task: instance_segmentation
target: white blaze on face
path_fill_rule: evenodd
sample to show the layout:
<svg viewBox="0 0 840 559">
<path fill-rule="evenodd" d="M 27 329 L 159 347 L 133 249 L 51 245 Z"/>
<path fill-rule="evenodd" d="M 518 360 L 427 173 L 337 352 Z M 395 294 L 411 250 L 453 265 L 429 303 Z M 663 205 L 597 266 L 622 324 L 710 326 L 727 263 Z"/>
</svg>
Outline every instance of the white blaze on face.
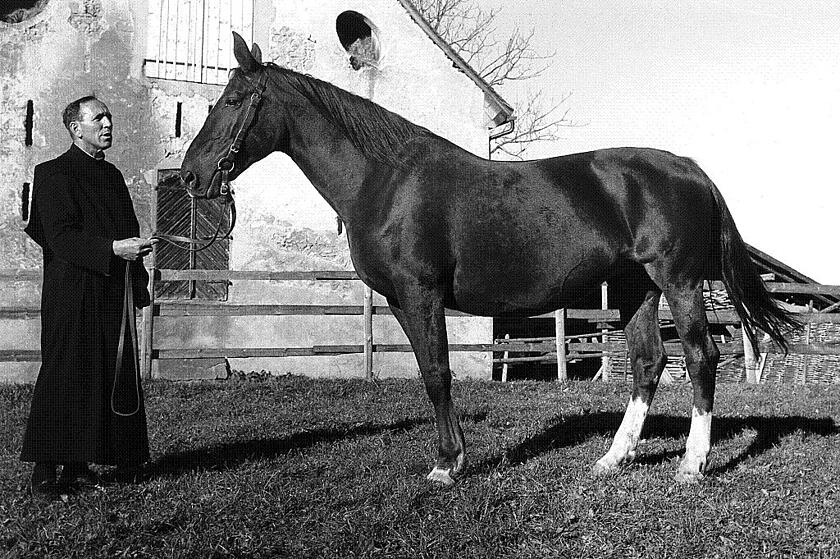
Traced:
<svg viewBox="0 0 840 559">
<path fill-rule="evenodd" d="M 619 465 L 632 461 L 635 456 L 635 451 L 649 408 L 649 404 L 639 399 L 631 399 L 627 407 L 624 417 L 607 454 L 598 461 L 595 467 L 596 471 L 608 471 Z"/>
</svg>

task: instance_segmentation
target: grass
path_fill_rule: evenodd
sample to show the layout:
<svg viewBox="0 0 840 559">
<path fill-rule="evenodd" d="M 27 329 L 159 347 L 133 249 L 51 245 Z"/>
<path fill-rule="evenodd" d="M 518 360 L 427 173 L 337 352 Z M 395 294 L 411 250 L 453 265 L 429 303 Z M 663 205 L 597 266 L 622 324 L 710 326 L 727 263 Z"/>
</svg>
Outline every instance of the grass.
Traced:
<svg viewBox="0 0 840 559">
<path fill-rule="evenodd" d="M 711 471 L 701 485 L 678 485 L 672 480 L 689 425 L 690 388 L 680 385 L 661 387 L 647 425 L 637 462 L 615 475 L 593 479 L 588 468 L 606 450 L 629 395 L 629 386 L 578 382 L 568 384 L 457 382 L 453 388 L 468 441 L 469 472 L 454 489 L 446 490 L 426 484 L 436 437 L 426 396 L 420 381 L 316 381 L 295 377 L 192 383 L 147 382 L 146 393 L 153 456 L 147 480 L 135 485 L 114 485 L 47 505 L 35 503 L 21 490 L 30 467 L 16 460 L 33 387 L 0 386 L 0 557 L 215 557 L 672 557 L 840 557 L 840 431 L 840 386 L 719 385 Z"/>
</svg>

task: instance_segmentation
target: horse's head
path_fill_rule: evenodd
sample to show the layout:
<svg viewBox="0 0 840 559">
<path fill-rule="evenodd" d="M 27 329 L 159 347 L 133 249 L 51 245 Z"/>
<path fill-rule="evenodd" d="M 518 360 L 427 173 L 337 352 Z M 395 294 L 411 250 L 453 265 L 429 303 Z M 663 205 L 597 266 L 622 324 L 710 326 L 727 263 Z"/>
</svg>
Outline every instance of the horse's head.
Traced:
<svg viewBox="0 0 840 559">
<path fill-rule="evenodd" d="M 241 36 L 234 32 L 234 54 L 240 68 L 234 70 L 222 95 L 210 112 L 205 122 L 188 149 L 181 167 L 181 178 L 191 196 L 213 198 L 230 193 L 228 180 L 233 180 L 253 163 L 263 158 L 276 149 L 279 144 L 280 127 L 271 127 L 268 116 L 274 110 L 264 94 L 269 71 L 262 63 L 260 48 L 255 43 L 250 51 Z"/>
</svg>

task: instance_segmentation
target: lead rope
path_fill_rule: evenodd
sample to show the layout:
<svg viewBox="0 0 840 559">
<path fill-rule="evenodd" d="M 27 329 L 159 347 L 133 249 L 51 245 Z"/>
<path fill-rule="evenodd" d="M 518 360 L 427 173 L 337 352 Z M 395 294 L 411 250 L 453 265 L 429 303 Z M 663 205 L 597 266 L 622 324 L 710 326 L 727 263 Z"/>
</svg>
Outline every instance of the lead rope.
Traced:
<svg viewBox="0 0 840 559">
<path fill-rule="evenodd" d="M 125 268 L 124 291 L 122 314 L 120 330 L 120 337 L 118 345 L 114 378 L 111 394 L 111 411 L 116 415 L 123 417 L 131 417 L 139 412 L 141 404 L 139 362 L 134 306 L 132 267 L 132 262 L 127 262 Z M 135 409 L 129 412 L 119 411 L 116 400 L 117 386 L 124 374 L 123 363 L 124 359 L 126 330 L 129 329 L 130 341 L 132 348 L 132 362 L 133 373 L 131 379 L 134 383 L 134 390 L 136 397 L 136 404 Z M 131 382 L 126 377 L 125 382 Z"/>
</svg>

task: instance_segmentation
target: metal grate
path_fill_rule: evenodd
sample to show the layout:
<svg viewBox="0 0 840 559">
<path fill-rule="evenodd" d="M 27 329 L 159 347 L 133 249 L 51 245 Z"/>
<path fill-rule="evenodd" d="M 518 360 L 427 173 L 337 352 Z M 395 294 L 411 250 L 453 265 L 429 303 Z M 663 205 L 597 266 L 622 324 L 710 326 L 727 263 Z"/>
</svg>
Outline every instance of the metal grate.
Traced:
<svg viewBox="0 0 840 559">
<path fill-rule="evenodd" d="M 147 44 L 145 63 L 145 72 L 147 77 L 214 84 L 225 84 L 228 80 L 228 72 L 236 65 L 232 52 L 232 31 L 236 31 L 249 43 L 253 41 L 253 26 L 254 0 L 149 0 Z"/>
</svg>

